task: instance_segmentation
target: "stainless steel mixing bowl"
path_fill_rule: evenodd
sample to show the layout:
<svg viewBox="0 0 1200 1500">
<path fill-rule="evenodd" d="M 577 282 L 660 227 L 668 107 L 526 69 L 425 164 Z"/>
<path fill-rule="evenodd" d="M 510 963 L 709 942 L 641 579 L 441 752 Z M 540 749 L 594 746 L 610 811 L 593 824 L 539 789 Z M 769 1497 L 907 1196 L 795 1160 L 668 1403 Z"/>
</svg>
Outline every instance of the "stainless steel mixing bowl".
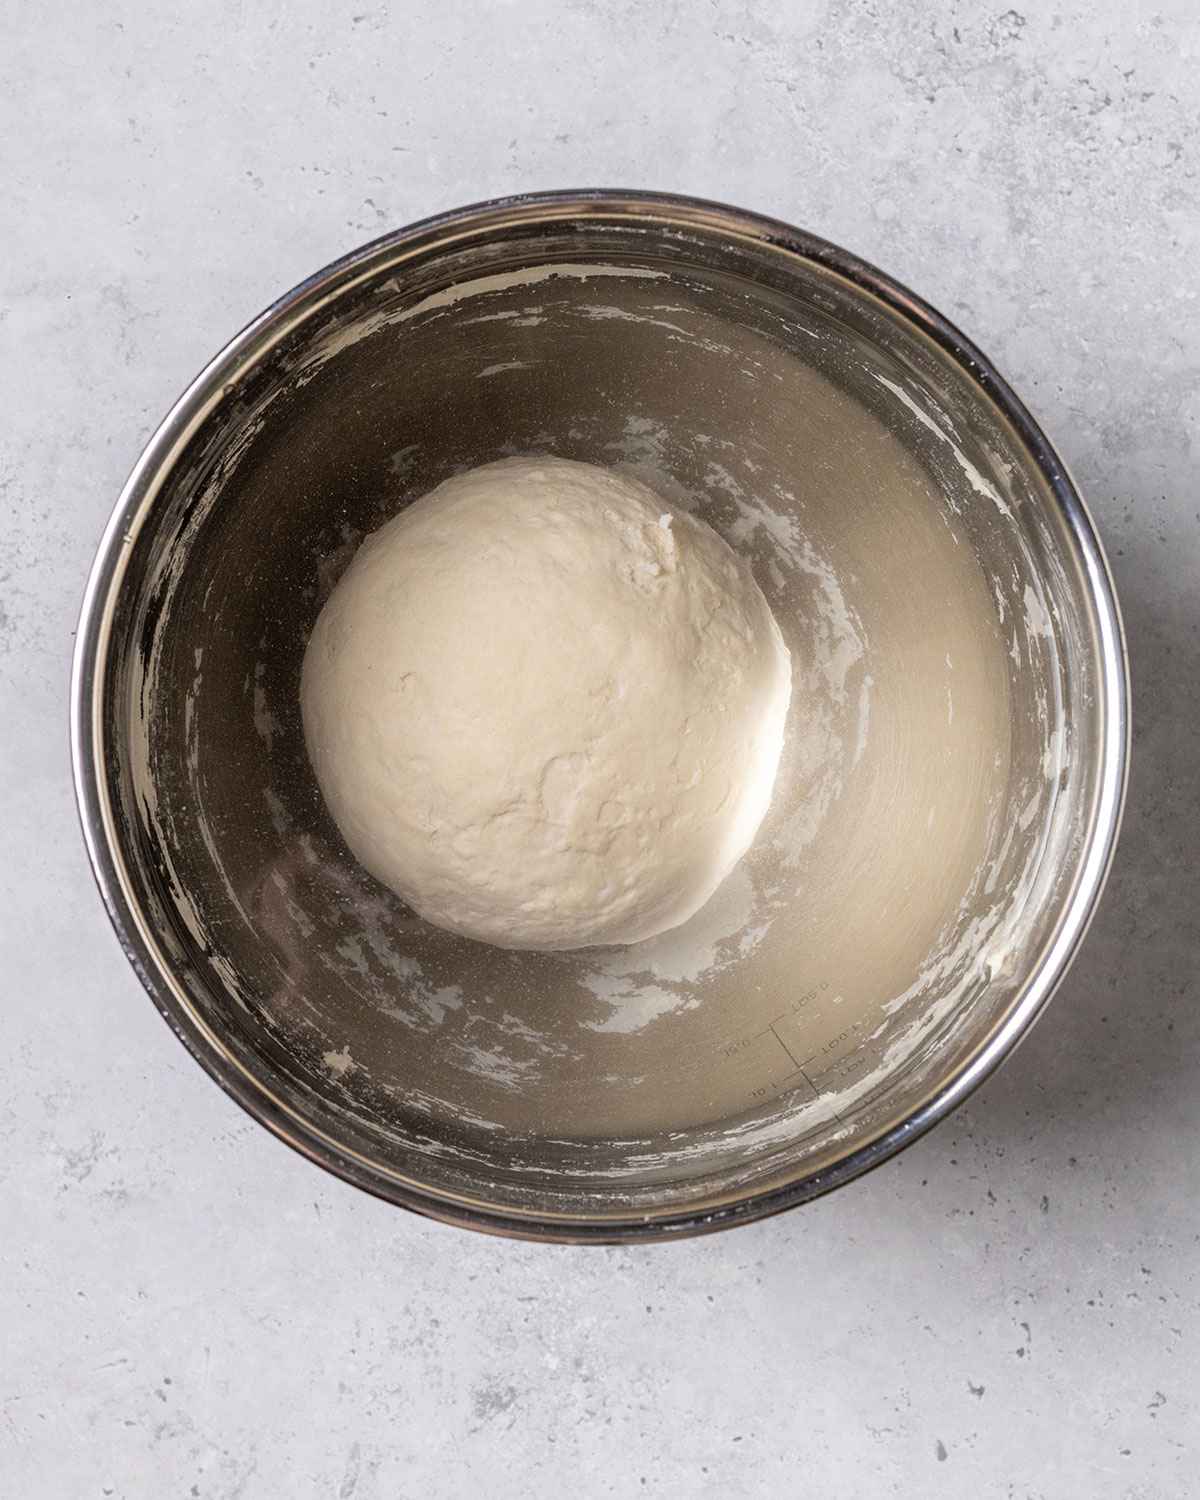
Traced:
<svg viewBox="0 0 1200 1500">
<path fill-rule="evenodd" d="M 474 1228 L 558 1239 L 664 1238 L 742 1222 L 806 1200 L 880 1162 L 948 1112 L 1014 1047 L 1059 981 L 1090 919 L 1115 842 L 1127 765 L 1128 695 L 1120 617 L 1101 549 L 1081 499 L 1040 429 L 981 353 L 919 299 L 847 253 L 786 225 L 707 203 L 629 192 L 525 196 L 447 214 L 375 241 L 292 291 L 234 339 L 183 395 L 147 447 L 117 504 L 87 589 L 72 688 L 75 773 L 86 839 L 105 902 L 127 954 L 153 999 L 195 1058 L 260 1121 L 315 1161 L 396 1203 Z M 771 811 L 752 852 L 704 911 L 677 932 L 631 948 L 548 955 L 499 951 L 431 929 L 355 865 L 324 810 L 306 760 L 297 710 L 298 665 L 316 613 L 360 536 L 452 472 L 508 454 L 533 451 L 623 466 L 704 516 L 750 559 L 790 644 L 796 672 L 787 748 Z"/>
</svg>

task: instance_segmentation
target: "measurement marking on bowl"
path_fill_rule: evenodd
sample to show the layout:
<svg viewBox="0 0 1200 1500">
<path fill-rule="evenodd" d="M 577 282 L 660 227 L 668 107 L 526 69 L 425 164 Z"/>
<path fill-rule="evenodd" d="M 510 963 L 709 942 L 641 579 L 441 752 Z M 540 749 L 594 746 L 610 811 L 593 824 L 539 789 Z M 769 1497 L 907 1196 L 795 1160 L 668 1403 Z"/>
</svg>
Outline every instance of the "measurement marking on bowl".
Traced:
<svg viewBox="0 0 1200 1500">
<path fill-rule="evenodd" d="M 767 1082 L 755 1086 L 749 1092 L 752 1099 L 759 1101 L 798 1086 L 801 1079 L 811 1091 L 812 1099 L 824 1098 L 828 1102 L 835 1091 L 826 1082 L 835 1074 L 841 1083 L 866 1066 L 866 1059 L 856 1054 L 851 1059 L 834 1053 L 861 1029 L 861 1022 L 855 1021 L 828 1039 L 814 1052 L 804 1056 L 794 1048 L 780 1028 L 795 1019 L 812 1001 L 829 990 L 829 981 L 824 981 L 798 997 L 789 1008 L 775 1016 L 766 1026 L 733 1039 L 719 1049 L 721 1058 L 728 1060 L 738 1057 L 769 1036 L 784 1056 L 781 1060 L 774 1048 L 763 1063 L 769 1075 L 775 1071 L 771 1064 L 772 1058 L 789 1063 L 788 1071 L 780 1076 L 769 1076 Z M 830 1104 L 831 1111 L 840 1122 L 845 1123 L 836 1107 Z M 839 994 L 832 997 L 832 1004 L 842 1004 L 843 997 Z M 829 1058 L 829 1065 L 813 1070 L 813 1063 L 823 1063 Z"/>
</svg>

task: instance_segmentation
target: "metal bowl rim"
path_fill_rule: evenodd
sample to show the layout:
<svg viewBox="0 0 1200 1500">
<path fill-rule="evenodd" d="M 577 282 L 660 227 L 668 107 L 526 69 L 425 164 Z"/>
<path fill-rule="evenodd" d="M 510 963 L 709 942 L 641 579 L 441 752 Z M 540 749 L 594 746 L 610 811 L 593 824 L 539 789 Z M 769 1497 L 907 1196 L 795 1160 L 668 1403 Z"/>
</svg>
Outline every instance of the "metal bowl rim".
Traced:
<svg viewBox="0 0 1200 1500">
<path fill-rule="evenodd" d="M 810 1200 L 880 1165 L 940 1121 L 986 1079 L 1023 1039 L 1068 970 L 1097 906 L 1112 861 L 1126 795 L 1130 740 L 1130 693 L 1127 647 L 1112 578 L 1094 523 L 1076 486 L 1040 426 L 984 354 L 929 304 L 868 262 L 815 235 L 771 218 L 690 196 L 640 191 L 591 189 L 539 192 L 492 199 L 430 217 L 380 237 L 331 263 L 277 300 L 233 338 L 187 387 L 147 443 L 124 486 L 101 540 L 84 593 L 72 666 L 70 704 L 72 770 L 83 836 L 100 893 L 122 948 L 159 1011 L 196 1060 L 252 1117 L 310 1160 L 374 1195 L 432 1218 L 478 1230 L 532 1240 L 606 1243 L 683 1238 L 758 1219 Z M 1051 938 L 1003 1021 L 971 1057 L 910 1114 L 825 1169 L 805 1173 L 770 1191 L 746 1194 L 709 1209 L 651 1211 L 626 1218 L 521 1214 L 476 1201 L 458 1201 L 388 1173 L 310 1125 L 241 1063 L 202 1020 L 164 958 L 138 908 L 116 835 L 105 783 L 101 711 L 111 622 L 128 552 L 167 476 L 195 429 L 239 374 L 317 308 L 404 250 L 414 251 L 523 222 L 618 217 L 647 220 L 659 228 L 702 228 L 734 239 L 763 243 L 844 279 L 919 330 L 951 358 L 1012 426 L 1061 509 L 1095 612 L 1103 723 L 1099 773 L 1085 852 Z"/>
</svg>

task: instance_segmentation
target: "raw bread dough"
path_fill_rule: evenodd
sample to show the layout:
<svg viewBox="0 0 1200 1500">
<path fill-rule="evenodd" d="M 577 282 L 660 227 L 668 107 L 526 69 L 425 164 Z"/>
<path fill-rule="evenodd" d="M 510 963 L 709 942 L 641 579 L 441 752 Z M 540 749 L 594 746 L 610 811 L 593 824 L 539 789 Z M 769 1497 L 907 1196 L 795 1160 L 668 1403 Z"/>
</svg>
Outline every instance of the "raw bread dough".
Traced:
<svg viewBox="0 0 1200 1500">
<path fill-rule="evenodd" d="M 330 811 L 354 855 L 431 923 L 508 948 L 555 949 L 637 942 L 683 922 L 706 901 L 748 848 L 768 805 L 782 747 L 790 689 L 790 661 L 781 633 L 748 567 L 708 525 L 671 507 L 638 481 L 591 465 L 556 459 L 518 458 L 492 463 L 448 480 L 365 540 L 318 618 L 304 658 L 301 703 L 309 755 Z"/>
</svg>

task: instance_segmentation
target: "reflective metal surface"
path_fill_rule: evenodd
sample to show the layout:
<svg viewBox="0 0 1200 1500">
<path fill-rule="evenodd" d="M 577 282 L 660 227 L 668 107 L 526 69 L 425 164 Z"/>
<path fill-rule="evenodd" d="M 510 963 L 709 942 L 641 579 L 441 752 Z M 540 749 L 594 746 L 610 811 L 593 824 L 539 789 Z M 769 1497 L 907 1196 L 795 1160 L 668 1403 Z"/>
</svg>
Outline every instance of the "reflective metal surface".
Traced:
<svg viewBox="0 0 1200 1500">
<path fill-rule="evenodd" d="M 175 405 L 131 476 L 102 544 L 85 600 L 73 685 L 73 747 L 83 826 L 103 896 L 126 951 L 156 1003 L 193 1054 L 252 1114 L 314 1160 L 396 1203 L 480 1229 L 561 1240 L 666 1237 L 734 1224 L 803 1201 L 875 1165 L 946 1113 L 1012 1049 L 1062 976 L 1095 905 L 1116 837 L 1127 760 L 1128 696 L 1120 618 L 1088 514 L 1044 436 L 985 360 L 936 314 L 870 267 L 796 229 L 713 205 L 633 193 L 534 196 L 451 213 L 378 241 L 310 279 L 239 335 Z M 557 955 L 503 952 L 431 929 L 357 867 L 324 811 L 305 757 L 297 705 L 298 666 L 315 614 L 361 536 L 452 472 L 508 454 L 533 451 L 623 466 L 705 517 L 751 560 L 790 645 L 796 671 L 788 743 L 773 806 L 753 851 L 705 909 L 677 932 L 630 948 Z"/>
</svg>

